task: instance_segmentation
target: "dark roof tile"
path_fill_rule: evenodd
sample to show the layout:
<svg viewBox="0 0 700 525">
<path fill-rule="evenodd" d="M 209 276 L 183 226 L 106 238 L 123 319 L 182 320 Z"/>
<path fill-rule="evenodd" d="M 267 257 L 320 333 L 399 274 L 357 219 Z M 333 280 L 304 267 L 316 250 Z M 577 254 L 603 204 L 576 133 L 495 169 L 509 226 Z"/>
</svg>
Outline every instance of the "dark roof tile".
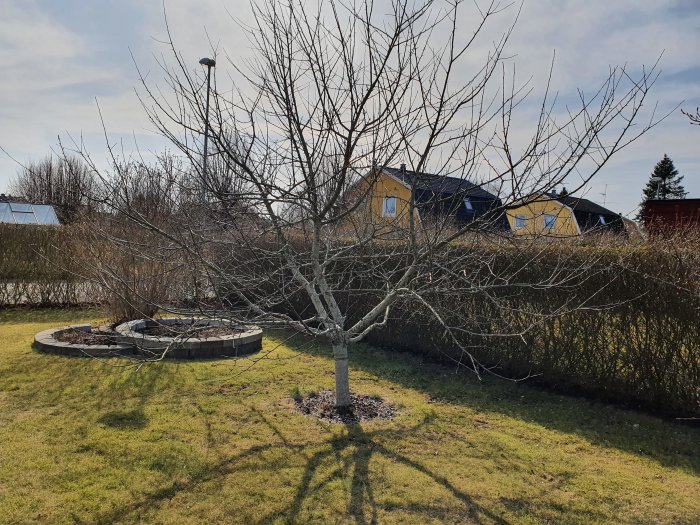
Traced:
<svg viewBox="0 0 700 525">
<path fill-rule="evenodd" d="M 411 186 L 415 184 L 416 189 L 429 190 L 436 193 L 451 194 L 462 192 L 467 196 L 491 200 L 499 198 L 468 180 L 459 178 L 406 170 L 405 171 L 400 168 L 382 167 L 382 171 L 391 175 Z"/>
<path fill-rule="evenodd" d="M 613 215 L 617 216 L 618 214 L 589 200 L 569 195 L 557 195 L 552 197 L 565 205 L 570 207 L 575 211 L 577 211 L 599 215 Z"/>
</svg>

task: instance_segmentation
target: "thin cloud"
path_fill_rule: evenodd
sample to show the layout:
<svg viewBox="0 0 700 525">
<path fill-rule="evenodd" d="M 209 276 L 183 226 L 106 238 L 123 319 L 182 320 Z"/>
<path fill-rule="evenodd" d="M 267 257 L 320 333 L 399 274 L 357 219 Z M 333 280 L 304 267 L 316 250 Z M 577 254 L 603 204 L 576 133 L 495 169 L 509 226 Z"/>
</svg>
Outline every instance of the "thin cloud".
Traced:
<svg viewBox="0 0 700 525">
<path fill-rule="evenodd" d="M 133 91 L 139 80 L 132 62 L 131 50 L 139 66 L 158 85 L 157 58 L 168 51 L 161 42 L 165 37 L 163 3 L 128 0 L 86 5 L 83 1 L 67 0 L 57 4 L 26 0 L 5 0 L 0 25 L 0 65 L 5 79 L 0 85 L 0 145 L 22 161 L 43 157 L 56 142 L 56 136 L 67 132 L 77 137 L 83 134 L 96 159 L 104 155 L 104 143 L 95 98 L 99 103 L 114 141 L 133 143 L 133 131 L 137 141 L 154 150 L 165 148 L 167 143 L 148 132 L 149 125 Z M 524 105 L 522 117 L 531 114 L 543 90 L 552 56 L 556 52 L 553 86 L 564 102 L 575 96 L 577 87 L 589 92 L 605 78 L 610 66 L 626 64 L 633 72 L 654 63 L 663 51 L 662 76 L 651 97 L 665 113 L 684 101 L 683 108 L 692 109 L 700 105 L 700 70 L 697 66 L 697 51 L 700 47 L 700 5 L 696 0 L 661 0 L 652 2 L 596 0 L 540 0 L 526 2 L 508 48 L 519 79 L 533 78 L 532 106 Z M 700 138 L 700 127 L 691 127 L 679 111 L 611 161 L 589 186 L 587 196 L 625 214 L 635 210 L 641 191 L 655 163 L 667 152 L 685 178 L 686 189 L 700 197 L 700 162 L 697 145 Z M 226 2 L 219 0 L 166 0 L 165 6 L 172 35 L 186 62 L 196 68 L 199 57 L 218 52 L 217 79 L 222 87 L 233 73 L 227 57 L 239 64 L 250 54 L 248 37 L 230 17 L 250 20 L 248 1 Z M 481 64 L 480 52 L 491 48 L 493 39 L 512 22 L 518 6 L 498 17 L 492 31 L 476 47 L 473 64 Z M 9 159 L 0 155 L 0 191 L 5 189 L 18 167 Z M 467 32 L 475 20 L 467 2 L 461 23 Z M 528 126 L 524 120 L 520 131 L 524 137 Z"/>
</svg>

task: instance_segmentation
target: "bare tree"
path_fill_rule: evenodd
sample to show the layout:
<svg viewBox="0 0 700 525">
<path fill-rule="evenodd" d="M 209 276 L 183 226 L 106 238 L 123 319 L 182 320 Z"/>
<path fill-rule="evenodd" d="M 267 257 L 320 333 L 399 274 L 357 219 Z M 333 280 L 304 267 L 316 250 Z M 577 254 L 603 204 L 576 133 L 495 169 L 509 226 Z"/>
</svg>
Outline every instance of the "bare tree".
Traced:
<svg viewBox="0 0 700 525">
<path fill-rule="evenodd" d="M 151 219 L 123 199 L 114 199 L 110 205 L 161 243 L 160 254 L 173 253 L 173 262 L 183 263 L 199 290 L 196 313 L 271 326 L 283 326 L 326 339 L 332 346 L 335 363 L 336 405 L 341 409 L 349 406 L 348 348 L 387 322 L 394 304 L 409 301 L 438 320 L 455 341 L 460 330 L 488 330 L 488 322 L 457 326 L 447 320 L 450 299 L 462 294 L 483 294 L 497 307 L 506 307 L 503 291 L 574 286 L 584 273 L 562 258 L 534 280 L 519 281 L 522 265 L 498 265 L 493 251 L 478 249 L 485 244 L 505 246 L 515 242 L 494 225 L 510 205 L 529 195 L 546 195 L 561 183 L 580 189 L 619 151 L 655 124 L 654 116 L 639 126 L 640 112 L 657 74 L 654 67 L 634 77 L 626 68 L 611 68 L 599 87 L 590 97 L 579 91 L 576 105 L 559 108 L 548 87 L 526 140 L 514 140 L 516 111 L 533 88 L 517 84 L 506 50 L 518 12 L 495 1 L 476 9 L 477 20 L 469 32 L 458 25 L 464 7 L 462 2 L 412 2 L 396 0 L 380 5 L 368 0 L 350 3 L 331 0 L 313 5 L 297 0 L 276 0 L 252 5 L 254 25 L 246 27 L 255 51 L 254 57 L 241 68 L 232 57 L 228 65 L 241 80 L 224 89 L 213 83 L 210 138 L 218 161 L 236 181 L 236 191 L 219 191 L 216 180 L 207 180 L 207 198 L 183 207 L 165 223 Z M 404 163 L 413 174 L 413 189 L 428 172 L 472 180 L 499 193 L 501 204 L 467 225 L 457 225 L 448 217 L 427 218 L 413 198 L 402 216 L 374 222 L 367 213 L 367 203 L 382 167 Z M 200 164 L 206 93 L 201 73 L 193 72 L 171 41 L 172 64 L 162 64 L 171 93 L 167 96 L 144 81 L 142 101 L 155 127 L 196 166 Z M 478 52 L 493 19 L 511 16 L 509 24 L 486 52 Z M 478 374 L 487 369 L 463 346 L 463 361 Z M 523 264 L 535 265 L 547 254 L 545 245 Z M 221 209 L 221 195 L 234 196 L 238 207 Z M 104 178 L 116 188 L 122 183 L 119 177 Z M 579 306 L 563 302 L 557 311 Z"/>
<path fill-rule="evenodd" d="M 31 162 L 23 166 L 11 184 L 11 192 L 32 202 L 53 204 L 56 209 L 59 220 L 63 223 L 75 222 L 82 213 L 88 213 L 95 209 L 100 192 L 99 179 L 82 158 L 72 155 L 62 154 L 58 156 L 50 155 L 40 161 Z"/>
<path fill-rule="evenodd" d="M 685 110 L 681 110 L 682 113 L 687 116 L 689 120 L 691 125 L 700 125 L 700 108 L 696 108 L 696 110 L 694 114 L 691 112 L 686 112 Z"/>
</svg>

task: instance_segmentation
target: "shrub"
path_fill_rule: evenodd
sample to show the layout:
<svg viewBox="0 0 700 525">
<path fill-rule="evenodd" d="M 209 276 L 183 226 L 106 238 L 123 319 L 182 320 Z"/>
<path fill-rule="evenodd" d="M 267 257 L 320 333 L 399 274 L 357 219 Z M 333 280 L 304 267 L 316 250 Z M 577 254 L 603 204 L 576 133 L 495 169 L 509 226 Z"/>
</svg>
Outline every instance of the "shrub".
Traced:
<svg viewBox="0 0 700 525">
<path fill-rule="evenodd" d="M 407 301 L 396 305 L 386 327 L 372 333 L 369 340 L 375 344 L 427 354 L 448 362 L 467 364 L 460 346 L 466 348 L 495 372 L 513 378 L 533 376 L 535 381 L 566 392 L 584 393 L 608 400 L 621 401 L 670 415 L 691 417 L 700 415 L 700 281 L 698 277 L 700 243 L 693 237 L 634 245 L 597 245 L 590 247 L 561 246 L 541 257 L 525 252 L 501 250 L 493 254 L 490 271 L 497 274 L 501 266 L 537 262 L 523 267 L 517 288 L 507 286 L 445 299 L 439 310 L 448 325 L 457 329 L 449 333 L 417 304 Z M 522 285 L 552 271 L 546 264 L 561 264 L 559 249 L 566 252 L 566 264 L 586 269 L 575 279 L 575 285 L 538 289 Z M 440 303 L 440 298 L 432 298 L 431 302 Z"/>
<path fill-rule="evenodd" d="M 75 243 L 74 229 L 70 227 L 0 224 L 0 307 L 18 305 L 43 306 L 76 304 L 97 302 L 100 298 L 99 288 L 80 275 L 76 257 L 80 250 Z"/>
</svg>

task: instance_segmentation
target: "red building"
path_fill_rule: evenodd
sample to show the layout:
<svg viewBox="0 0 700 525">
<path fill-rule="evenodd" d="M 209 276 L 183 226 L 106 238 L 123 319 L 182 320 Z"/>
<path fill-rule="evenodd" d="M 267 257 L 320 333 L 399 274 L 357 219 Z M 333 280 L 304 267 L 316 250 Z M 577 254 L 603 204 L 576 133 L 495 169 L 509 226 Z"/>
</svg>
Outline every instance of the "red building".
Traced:
<svg viewBox="0 0 700 525">
<path fill-rule="evenodd" d="M 649 232 L 659 232 L 663 230 L 673 230 L 689 226 L 700 227 L 700 198 L 695 198 L 691 199 L 647 200 L 644 206 L 644 223 L 645 229 Z"/>
</svg>

